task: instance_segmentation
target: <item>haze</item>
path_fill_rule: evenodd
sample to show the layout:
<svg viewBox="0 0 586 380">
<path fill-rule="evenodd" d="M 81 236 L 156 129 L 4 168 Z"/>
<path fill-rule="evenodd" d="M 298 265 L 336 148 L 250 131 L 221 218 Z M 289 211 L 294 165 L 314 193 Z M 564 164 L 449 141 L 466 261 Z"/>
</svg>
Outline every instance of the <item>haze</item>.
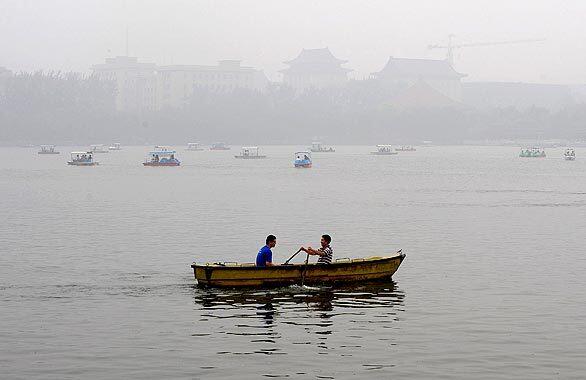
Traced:
<svg viewBox="0 0 586 380">
<path fill-rule="evenodd" d="M 586 82 L 586 52 L 584 40 L 586 33 L 586 1 L 442 1 L 331 1 L 173 1 L 65 0 L 45 1 L 1 0 L 0 5 L 0 45 L 2 49 L 0 64 L 13 71 L 55 70 L 89 72 L 91 66 L 110 56 L 126 55 L 126 27 L 129 32 L 129 55 L 160 64 L 213 64 L 222 59 L 240 59 L 244 64 L 264 70 L 270 80 L 280 80 L 279 70 L 284 68 L 283 61 L 294 58 L 302 48 L 329 47 L 335 56 L 349 61 L 346 66 L 354 70 L 349 77 L 362 78 L 382 68 L 389 56 L 440 59 L 445 57 L 445 50 L 428 50 L 429 44 L 445 44 L 449 34 L 455 34 L 456 43 L 488 42 L 538 38 L 546 41 L 532 43 L 466 48 L 457 51 L 455 69 L 468 75 L 464 81 L 513 81 L 572 84 Z"/>
</svg>

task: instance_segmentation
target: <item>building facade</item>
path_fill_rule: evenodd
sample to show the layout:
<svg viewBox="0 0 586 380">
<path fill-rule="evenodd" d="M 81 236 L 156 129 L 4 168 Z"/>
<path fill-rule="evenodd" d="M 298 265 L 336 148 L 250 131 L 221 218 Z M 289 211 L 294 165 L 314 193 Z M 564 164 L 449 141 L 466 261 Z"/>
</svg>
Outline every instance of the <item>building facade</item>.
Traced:
<svg viewBox="0 0 586 380">
<path fill-rule="evenodd" d="M 372 74 L 372 78 L 380 81 L 386 87 L 405 90 L 419 83 L 423 83 L 452 100 L 458 102 L 462 101 L 462 86 L 461 79 L 466 75 L 456 72 L 453 68 L 447 61 L 443 60 L 413 59 L 390 57 L 388 61 L 382 70 Z"/>
<path fill-rule="evenodd" d="M 219 92 L 228 92 L 243 88 L 262 92 L 268 87 L 269 81 L 263 71 L 240 65 L 240 61 L 234 60 L 221 60 L 217 66 L 185 65 L 159 66 L 153 63 L 142 63 L 135 57 L 119 57 L 105 59 L 105 63 L 94 65 L 91 70 L 99 79 L 114 81 L 117 89 L 116 104 L 118 110 L 133 112 L 152 111 L 167 107 L 175 108 L 184 106 L 196 88 Z"/>
<path fill-rule="evenodd" d="M 196 89 L 203 89 L 216 92 L 230 92 L 240 89 L 246 89 L 261 92 L 265 91 L 269 85 L 269 81 L 263 71 L 241 65 L 241 61 L 235 60 L 221 60 L 217 66 L 185 65 L 159 66 L 157 70 L 159 101 L 160 107 L 183 107 Z"/>
<path fill-rule="evenodd" d="M 107 58 L 103 64 L 94 65 L 92 68 L 93 73 L 100 79 L 114 81 L 116 86 L 116 106 L 118 110 L 133 112 L 152 111 L 158 109 L 157 88 L 157 66 L 153 63 L 142 63 L 135 57 L 118 56 L 114 58 Z"/>
<path fill-rule="evenodd" d="M 292 88 L 298 93 L 311 89 L 321 89 L 329 87 L 344 86 L 348 81 L 348 72 L 353 70 L 342 67 L 347 61 L 336 58 L 327 47 L 316 49 L 303 49 L 297 57 L 291 60 L 285 62 L 289 67 L 280 71 L 283 76 L 283 84 Z"/>
</svg>

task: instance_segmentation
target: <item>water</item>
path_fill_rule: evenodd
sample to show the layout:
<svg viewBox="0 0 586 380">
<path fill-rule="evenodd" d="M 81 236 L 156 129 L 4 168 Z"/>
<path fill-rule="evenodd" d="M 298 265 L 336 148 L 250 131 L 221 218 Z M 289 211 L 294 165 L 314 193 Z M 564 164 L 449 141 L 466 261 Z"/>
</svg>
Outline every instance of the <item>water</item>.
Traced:
<svg viewBox="0 0 586 380">
<path fill-rule="evenodd" d="M 548 159 L 519 159 L 516 147 L 429 147 L 388 157 L 368 155 L 372 147 L 338 147 L 335 154 L 314 154 L 313 169 L 292 169 L 293 152 L 300 147 L 266 147 L 267 160 L 235 160 L 235 152 L 177 152 L 184 165 L 178 168 L 144 168 L 141 164 L 148 147 L 135 147 L 95 156 L 102 166 L 86 168 L 66 166 L 67 155 L 39 156 L 34 148 L 0 148 L 0 248 L 0 379 L 145 379 L 178 378 L 234 379 L 268 377 L 305 378 L 349 378 L 353 377 L 435 379 L 583 378 L 586 368 L 582 356 L 586 342 L 585 247 L 586 215 L 586 150 L 578 149 L 576 162 L 562 161 L 563 149 L 548 149 Z M 238 261 L 250 263 L 269 232 L 278 236 L 274 259 L 282 263 L 302 245 L 318 246 L 321 233 L 332 234 L 335 258 L 388 254 L 400 248 L 408 255 L 391 283 L 338 288 L 288 288 L 266 291 L 208 290 L 195 287 L 190 262 Z"/>
</svg>

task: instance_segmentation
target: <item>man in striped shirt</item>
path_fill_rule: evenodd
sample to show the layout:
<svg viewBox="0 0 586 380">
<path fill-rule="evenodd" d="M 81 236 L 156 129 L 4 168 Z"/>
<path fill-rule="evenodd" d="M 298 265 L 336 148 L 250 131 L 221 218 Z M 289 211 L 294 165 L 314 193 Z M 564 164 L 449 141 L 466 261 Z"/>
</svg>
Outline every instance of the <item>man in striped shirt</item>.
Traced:
<svg viewBox="0 0 586 380">
<path fill-rule="evenodd" d="M 310 247 L 305 248 L 301 246 L 301 250 L 311 255 L 315 255 L 319 256 L 317 263 L 320 264 L 330 264 L 332 261 L 333 251 L 330 245 L 331 241 L 331 237 L 325 233 L 321 238 L 321 248 L 316 250 Z"/>
</svg>

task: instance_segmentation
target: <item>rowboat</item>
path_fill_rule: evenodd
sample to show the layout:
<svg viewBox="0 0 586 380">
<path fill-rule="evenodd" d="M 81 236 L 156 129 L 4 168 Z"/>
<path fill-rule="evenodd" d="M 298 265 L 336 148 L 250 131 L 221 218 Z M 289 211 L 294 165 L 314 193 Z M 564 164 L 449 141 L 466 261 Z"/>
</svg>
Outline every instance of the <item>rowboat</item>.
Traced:
<svg viewBox="0 0 586 380">
<path fill-rule="evenodd" d="M 377 256 L 355 259 L 338 259 L 330 264 L 296 264 L 278 265 L 266 267 L 258 267 L 253 263 L 221 263 L 191 264 L 198 285 L 210 287 L 275 287 L 299 284 L 316 285 L 329 285 L 343 283 L 351 283 L 382 280 L 390 280 L 399 267 L 405 256 L 400 249 L 396 254 L 389 256 Z"/>
</svg>

